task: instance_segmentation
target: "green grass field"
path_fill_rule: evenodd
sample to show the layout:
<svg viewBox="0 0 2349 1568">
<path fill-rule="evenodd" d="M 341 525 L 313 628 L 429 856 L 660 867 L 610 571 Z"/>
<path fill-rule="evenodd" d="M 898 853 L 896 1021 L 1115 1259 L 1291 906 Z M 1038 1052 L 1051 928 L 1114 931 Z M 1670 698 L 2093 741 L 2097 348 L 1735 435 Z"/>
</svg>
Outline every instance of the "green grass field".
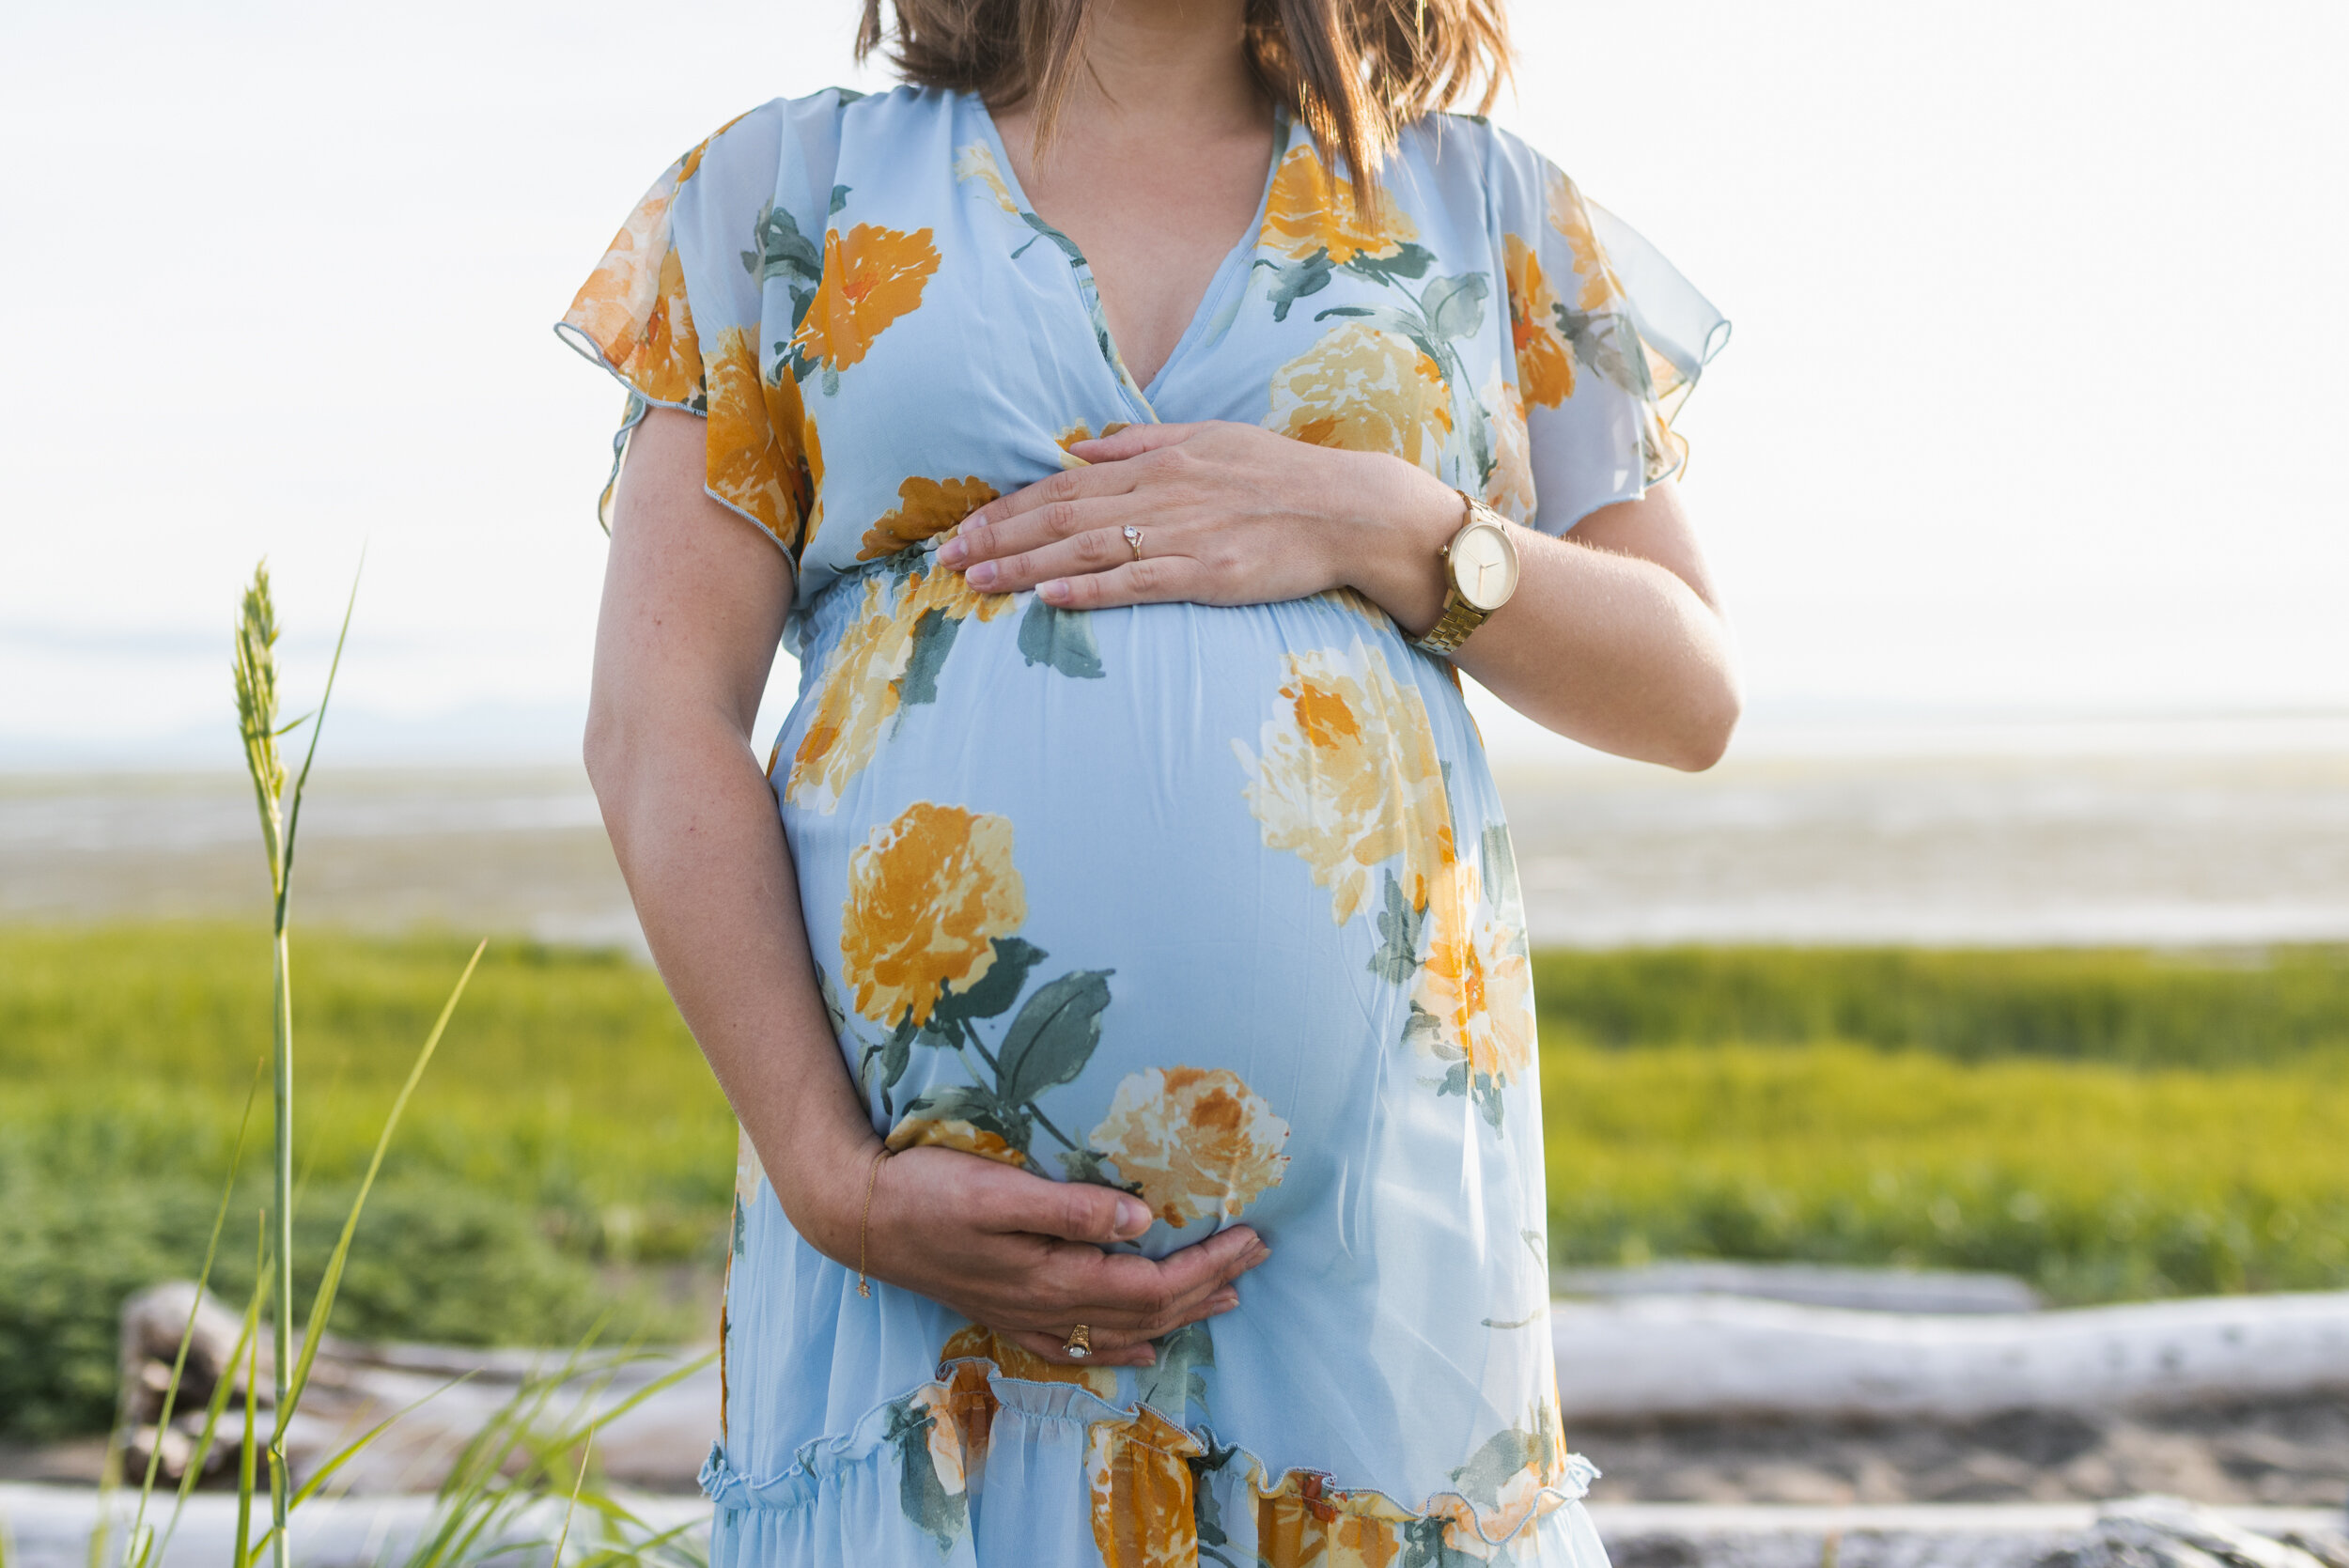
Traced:
<svg viewBox="0 0 2349 1568">
<path fill-rule="evenodd" d="M 1704 1255 L 2001 1268 L 2026 1276 L 2062 1301 L 2349 1284 L 2349 952 L 2321 948 L 2225 959 L 2124 953 L 1920 953 L 1753 949 L 1547 955 L 1537 961 L 1553 1252 L 1561 1264 Z M 708 1333 L 708 1326 L 631 1281 L 652 1265 L 717 1265 L 731 1175 L 732 1123 L 655 975 L 620 956 L 506 942 L 492 944 L 385 1167 L 336 1316 L 338 1331 L 458 1342 L 564 1343 L 590 1329 L 661 1338 Z M 37 1436 L 104 1424 L 110 1407 L 115 1310 L 140 1282 L 194 1271 L 268 1030 L 268 939 L 245 925 L 141 925 L 0 930 L 0 1429 Z M 394 1093 L 471 946 L 453 938 L 297 934 L 294 951 L 303 1189 L 298 1264 L 317 1267 Z M 266 1108 L 246 1156 L 222 1276 L 232 1294 L 250 1281 Z"/>
</svg>

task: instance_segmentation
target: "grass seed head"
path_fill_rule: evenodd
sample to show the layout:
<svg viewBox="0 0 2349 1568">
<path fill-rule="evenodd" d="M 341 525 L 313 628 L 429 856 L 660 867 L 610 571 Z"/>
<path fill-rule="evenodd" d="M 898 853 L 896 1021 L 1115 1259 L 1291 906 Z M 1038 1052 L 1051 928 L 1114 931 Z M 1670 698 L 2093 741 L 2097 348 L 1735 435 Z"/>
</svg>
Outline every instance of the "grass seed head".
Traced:
<svg viewBox="0 0 2349 1568">
<path fill-rule="evenodd" d="M 249 771 L 258 791 L 272 804 L 283 796 L 287 775 L 278 745 L 278 692 L 273 646 L 278 635 L 265 561 L 257 565 L 252 582 L 242 596 L 235 631 L 234 664 L 235 690 L 240 727 Z"/>
</svg>

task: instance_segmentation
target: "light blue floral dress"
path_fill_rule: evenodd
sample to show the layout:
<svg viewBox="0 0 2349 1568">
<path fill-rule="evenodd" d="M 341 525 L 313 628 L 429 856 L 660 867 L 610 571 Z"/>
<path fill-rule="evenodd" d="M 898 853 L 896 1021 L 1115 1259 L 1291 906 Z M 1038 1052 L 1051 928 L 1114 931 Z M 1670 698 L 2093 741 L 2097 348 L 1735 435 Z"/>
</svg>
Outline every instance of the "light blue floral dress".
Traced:
<svg viewBox="0 0 2349 1568">
<path fill-rule="evenodd" d="M 1451 666 L 1411 648 L 1377 607 L 1348 592 L 1243 608 L 1160 605 L 1086 613 L 972 591 L 933 553 L 973 507 L 1075 463 L 1071 443 L 1139 421 L 1242 420 L 1326 445 L 1394 453 L 1551 535 L 1677 469 L 1661 401 L 1690 385 L 1723 328 L 1703 298 L 1523 144 L 1477 118 L 1435 115 L 1406 132 L 1367 213 L 1342 166 L 1283 116 L 1258 220 L 1221 264 L 1177 348 L 1147 387 L 1122 365 L 1084 257 L 1026 202 L 982 103 L 962 93 L 903 89 L 775 101 L 739 117 L 670 168 L 636 210 L 557 330 L 628 384 L 630 427 L 649 404 L 706 416 L 708 491 L 774 539 L 796 573 L 787 634 L 802 680 L 770 768 L 843 1059 L 893 1147 L 931 1143 L 1139 1194 L 1158 1218 L 1140 1248 L 1156 1257 L 1244 1219 L 1272 1246 L 1232 1312 L 1168 1336 L 1150 1370 L 1052 1366 L 924 1298 L 856 1279 L 797 1237 L 746 1145 L 726 1300 L 724 1432 L 707 1467 L 717 1566 L 1094 1565 L 1603 1564 L 1579 1498 L 1594 1471 L 1563 1440 L 1548 1328 L 1541 1126 L 1527 941 L 1503 812 Z"/>
</svg>

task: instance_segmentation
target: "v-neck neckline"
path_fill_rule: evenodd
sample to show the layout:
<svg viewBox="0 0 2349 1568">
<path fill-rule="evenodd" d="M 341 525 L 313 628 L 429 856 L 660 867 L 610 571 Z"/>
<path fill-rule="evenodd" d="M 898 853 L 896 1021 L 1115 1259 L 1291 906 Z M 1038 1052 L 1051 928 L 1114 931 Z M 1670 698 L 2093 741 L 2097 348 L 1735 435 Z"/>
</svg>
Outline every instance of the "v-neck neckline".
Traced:
<svg viewBox="0 0 2349 1568">
<path fill-rule="evenodd" d="M 1287 106 L 1275 100 L 1270 158 L 1253 217 L 1211 274 L 1183 331 L 1145 388 L 1135 380 L 1109 324 L 1099 285 L 1089 259 L 1072 239 L 1045 220 L 1026 191 L 990 109 L 976 93 L 965 93 L 1019 216 L 1066 256 L 1089 317 L 1097 315 L 1101 348 L 1119 381 L 1150 423 L 1159 422 L 1154 400 L 1172 370 L 1220 313 L 1236 272 L 1245 275 L 1263 243 L 1271 196 L 1294 131 Z"/>
</svg>

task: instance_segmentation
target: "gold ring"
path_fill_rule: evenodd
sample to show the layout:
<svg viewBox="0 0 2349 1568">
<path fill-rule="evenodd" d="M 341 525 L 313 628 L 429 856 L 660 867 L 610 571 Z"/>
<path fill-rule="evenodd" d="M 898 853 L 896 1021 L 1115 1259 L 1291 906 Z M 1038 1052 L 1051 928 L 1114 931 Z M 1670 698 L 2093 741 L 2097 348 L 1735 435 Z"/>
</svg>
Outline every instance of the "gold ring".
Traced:
<svg viewBox="0 0 2349 1568">
<path fill-rule="evenodd" d="M 1126 525 L 1122 530 L 1125 540 L 1132 551 L 1134 559 L 1138 561 L 1143 558 L 1143 531 L 1138 527 L 1133 525 Z"/>
<path fill-rule="evenodd" d="M 1088 1327 L 1081 1323 L 1074 1327 L 1063 1346 L 1064 1353 L 1073 1359 L 1088 1358 L 1094 1352 L 1090 1343 Z"/>
</svg>

